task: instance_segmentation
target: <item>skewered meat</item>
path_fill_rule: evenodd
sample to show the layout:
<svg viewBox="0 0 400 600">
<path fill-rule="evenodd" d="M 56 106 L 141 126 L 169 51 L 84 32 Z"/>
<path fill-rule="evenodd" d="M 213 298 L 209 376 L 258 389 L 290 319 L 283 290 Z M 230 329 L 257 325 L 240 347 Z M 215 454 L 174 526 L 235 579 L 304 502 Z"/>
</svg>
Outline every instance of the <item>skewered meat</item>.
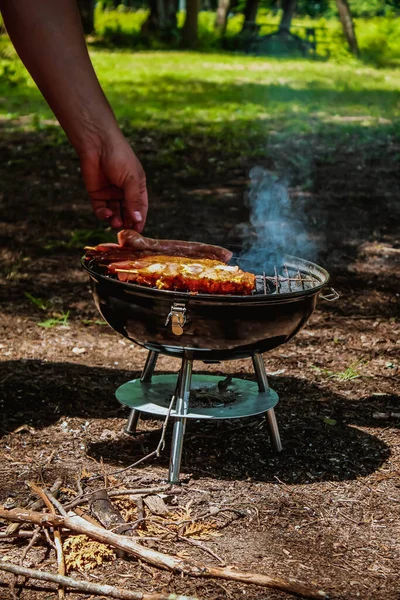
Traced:
<svg viewBox="0 0 400 600">
<path fill-rule="evenodd" d="M 178 240 L 160 240 L 143 237 L 137 232 L 133 230 L 123 230 L 118 233 L 118 240 L 120 245 L 124 248 L 130 248 L 136 251 L 149 252 L 171 256 L 182 256 L 194 258 L 202 258 L 222 261 L 227 264 L 232 257 L 232 252 L 222 247 L 195 242 L 191 242 Z"/>
<path fill-rule="evenodd" d="M 116 274 L 119 280 L 133 282 L 138 284 L 152 286 L 161 289 L 185 291 L 197 293 L 250 295 L 255 287 L 255 278 L 253 274 L 242 271 L 236 266 L 229 266 L 220 261 L 207 259 L 194 259 L 183 257 L 174 257 L 163 255 L 156 255 L 133 260 L 127 260 L 108 264 L 108 272 Z"/>
</svg>

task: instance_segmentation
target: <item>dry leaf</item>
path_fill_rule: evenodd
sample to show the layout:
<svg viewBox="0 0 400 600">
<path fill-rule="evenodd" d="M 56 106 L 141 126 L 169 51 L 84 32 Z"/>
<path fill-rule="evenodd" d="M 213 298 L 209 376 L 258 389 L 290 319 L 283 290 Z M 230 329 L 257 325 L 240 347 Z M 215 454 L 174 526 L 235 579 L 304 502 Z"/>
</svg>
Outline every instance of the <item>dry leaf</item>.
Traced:
<svg viewBox="0 0 400 600">
<path fill-rule="evenodd" d="M 108 546 L 93 540 L 84 535 L 69 536 L 63 543 L 63 548 L 67 572 L 74 569 L 89 571 L 100 565 L 105 561 L 113 560 L 116 556 L 114 551 Z"/>
</svg>

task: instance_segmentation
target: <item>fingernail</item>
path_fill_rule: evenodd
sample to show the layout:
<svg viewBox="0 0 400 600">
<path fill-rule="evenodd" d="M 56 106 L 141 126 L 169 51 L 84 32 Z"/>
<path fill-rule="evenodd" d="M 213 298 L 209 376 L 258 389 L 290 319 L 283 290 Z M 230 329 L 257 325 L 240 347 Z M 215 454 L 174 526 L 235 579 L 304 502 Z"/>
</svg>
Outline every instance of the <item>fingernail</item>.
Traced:
<svg viewBox="0 0 400 600">
<path fill-rule="evenodd" d="M 137 222 L 141 222 L 142 220 L 142 216 L 140 212 L 138 211 L 134 211 L 133 214 L 133 219 Z"/>
</svg>

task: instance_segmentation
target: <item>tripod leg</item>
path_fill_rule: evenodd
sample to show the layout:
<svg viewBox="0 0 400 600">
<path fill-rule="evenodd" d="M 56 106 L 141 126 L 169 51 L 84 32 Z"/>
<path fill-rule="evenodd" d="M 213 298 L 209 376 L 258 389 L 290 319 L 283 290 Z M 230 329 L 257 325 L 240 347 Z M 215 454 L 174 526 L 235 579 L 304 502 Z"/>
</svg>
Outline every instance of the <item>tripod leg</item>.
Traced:
<svg viewBox="0 0 400 600">
<path fill-rule="evenodd" d="M 272 447 L 275 452 L 282 452 L 282 445 L 280 437 L 279 429 L 276 418 L 274 409 L 272 408 L 266 412 L 267 423 Z M 262 356 L 261 354 L 255 353 L 252 357 L 253 364 L 260 392 L 267 392 L 269 389 L 269 385 Z"/>
<path fill-rule="evenodd" d="M 175 483 L 179 482 L 179 478 L 185 429 L 187 419 L 183 418 L 176 418 L 173 431 L 169 472 L 169 483 Z M 190 387 L 192 372 L 192 361 L 183 357 L 177 388 L 177 395 L 176 410 L 177 414 L 183 415 L 187 413 L 189 404 Z"/>
<path fill-rule="evenodd" d="M 143 382 L 150 382 L 155 368 L 158 357 L 158 352 L 154 351 L 149 351 L 144 368 L 143 369 L 140 380 Z"/>
<path fill-rule="evenodd" d="M 127 424 L 125 428 L 125 432 L 129 434 L 135 434 L 139 418 L 140 418 L 140 411 L 139 411 L 135 409 L 131 409 L 130 415 L 129 415 Z"/>
<path fill-rule="evenodd" d="M 144 368 L 143 369 L 140 380 L 143 382 L 150 382 L 155 368 L 158 356 L 158 353 L 154 351 L 149 351 Z M 125 432 L 131 434 L 135 434 L 140 416 L 140 411 L 135 409 L 131 409 L 127 424 L 125 428 Z"/>
</svg>

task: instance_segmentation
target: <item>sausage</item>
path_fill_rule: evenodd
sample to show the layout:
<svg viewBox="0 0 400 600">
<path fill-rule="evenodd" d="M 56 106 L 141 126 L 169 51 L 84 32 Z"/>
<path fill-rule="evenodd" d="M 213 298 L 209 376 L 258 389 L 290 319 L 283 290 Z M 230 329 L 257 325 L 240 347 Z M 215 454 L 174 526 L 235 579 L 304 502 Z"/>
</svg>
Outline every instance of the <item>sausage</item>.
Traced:
<svg viewBox="0 0 400 600">
<path fill-rule="evenodd" d="M 232 256 L 232 252 L 222 247 L 196 242 L 191 242 L 179 240 L 162 240 L 147 238 L 142 236 L 137 232 L 133 230 L 121 230 L 118 234 L 118 238 L 119 244 L 123 247 L 129 247 L 136 251 L 144 251 L 172 256 L 181 256 L 191 258 L 205 258 L 217 260 L 228 263 Z"/>
</svg>

